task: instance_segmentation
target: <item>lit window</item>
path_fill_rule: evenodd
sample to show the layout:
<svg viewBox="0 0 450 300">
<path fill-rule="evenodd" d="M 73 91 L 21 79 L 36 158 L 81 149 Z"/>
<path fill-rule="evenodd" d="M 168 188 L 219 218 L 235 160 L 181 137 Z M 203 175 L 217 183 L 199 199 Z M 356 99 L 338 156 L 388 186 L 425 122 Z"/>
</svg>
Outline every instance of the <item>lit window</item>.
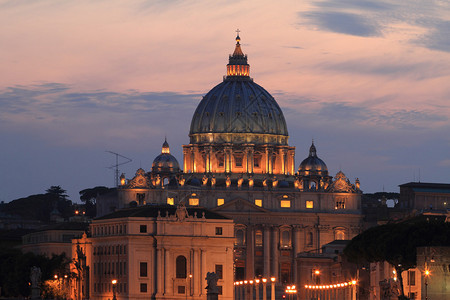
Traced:
<svg viewBox="0 0 450 300">
<path fill-rule="evenodd" d="M 236 231 L 236 244 L 239 245 L 244 245 L 244 234 L 243 230 L 240 229 Z"/>
<path fill-rule="evenodd" d="M 282 208 L 290 208 L 291 206 L 291 201 L 289 200 L 281 200 L 280 205 Z"/>
<path fill-rule="evenodd" d="M 197 198 L 190 198 L 189 201 L 189 205 L 192 206 L 198 206 L 199 204 L 199 199 Z"/>
<path fill-rule="evenodd" d="M 174 198 L 170 197 L 168 197 L 167 200 L 167 204 L 172 205 L 174 205 Z"/>
<path fill-rule="evenodd" d="M 220 206 L 224 204 L 224 199 L 222 198 L 218 198 L 217 201 L 217 206 Z"/>
<path fill-rule="evenodd" d="M 345 234 L 344 230 L 337 230 L 335 234 L 335 240 L 345 240 Z"/>
<path fill-rule="evenodd" d="M 255 199 L 255 205 L 261 207 L 262 207 L 262 200 L 260 199 Z"/>
<path fill-rule="evenodd" d="M 337 199 L 335 203 L 335 209 L 345 209 L 345 199 Z"/>
<path fill-rule="evenodd" d="M 291 241 L 290 240 L 290 232 L 286 230 L 283 230 L 281 234 L 281 244 L 282 248 L 289 248 L 290 246 Z"/>
<path fill-rule="evenodd" d="M 258 230 L 255 233 L 255 246 L 261 247 L 263 244 L 263 238 L 262 231 Z"/>
<path fill-rule="evenodd" d="M 306 208 L 311 209 L 314 207 L 313 201 L 309 200 L 310 201 L 306 201 Z"/>
</svg>

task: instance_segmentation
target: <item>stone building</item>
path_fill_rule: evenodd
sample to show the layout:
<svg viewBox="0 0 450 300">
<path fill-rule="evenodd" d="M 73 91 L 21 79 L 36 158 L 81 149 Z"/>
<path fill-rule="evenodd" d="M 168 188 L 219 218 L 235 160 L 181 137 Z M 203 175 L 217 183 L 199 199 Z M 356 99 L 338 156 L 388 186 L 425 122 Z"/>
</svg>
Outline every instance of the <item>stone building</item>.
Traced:
<svg viewBox="0 0 450 300">
<path fill-rule="evenodd" d="M 400 194 L 399 205 L 402 209 L 421 211 L 428 211 L 435 210 L 448 211 L 450 208 L 450 184 L 438 183 L 409 182 L 404 184 L 399 185 L 400 189 Z"/>
<path fill-rule="evenodd" d="M 297 167 L 295 163 L 295 147 L 289 145 L 289 135 L 283 113 L 276 101 L 264 88 L 254 82 L 250 75 L 250 67 L 242 50 L 238 34 L 234 51 L 229 57 L 226 74 L 221 82 L 203 97 L 193 115 L 189 133 L 189 144 L 183 146 L 182 168 L 170 151 L 169 144 L 165 140 L 160 155 L 154 160 L 151 170 L 138 169 L 133 178 L 120 177 L 120 184 L 115 191 L 97 200 L 98 215 L 101 216 L 132 205 L 141 206 L 148 204 L 185 204 L 188 208 L 205 207 L 233 219 L 234 223 L 234 279 L 245 279 L 259 276 L 276 277 L 278 283 L 295 283 L 299 277 L 295 265 L 296 255 L 302 251 L 320 253 L 322 246 L 333 241 L 350 239 L 362 231 L 361 194 L 358 178 L 352 184 L 341 170 L 334 177 L 330 176 L 327 166 L 320 157 L 313 141 L 305 158 Z"/>
<path fill-rule="evenodd" d="M 146 205 L 117 211 L 94 220 L 90 226 L 90 235 L 73 240 L 74 265 L 72 271 L 78 275 L 72 294 L 73 299 L 112 299 L 115 293 L 117 299 L 206 299 L 206 276 L 208 272 L 214 272 L 219 276 L 218 285 L 220 298 L 231 300 L 233 296 L 233 262 L 234 228 L 233 221 L 221 215 L 202 208 L 187 208 L 182 205 L 177 206 L 165 205 Z"/>
</svg>

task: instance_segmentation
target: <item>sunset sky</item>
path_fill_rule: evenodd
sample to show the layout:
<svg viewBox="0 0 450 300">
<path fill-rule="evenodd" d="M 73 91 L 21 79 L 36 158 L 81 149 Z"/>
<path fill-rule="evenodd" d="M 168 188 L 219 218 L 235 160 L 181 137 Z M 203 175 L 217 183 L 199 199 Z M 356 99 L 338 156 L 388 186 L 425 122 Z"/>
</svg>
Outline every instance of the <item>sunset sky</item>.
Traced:
<svg viewBox="0 0 450 300">
<path fill-rule="evenodd" d="M 202 96 L 223 79 L 229 54 L 234 50 L 236 28 L 240 29 L 242 49 L 248 56 L 251 77 L 273 95 L 284 112 L 290 136 L 289 144 L 296 147 L 296 166 L 306 157 L 313 138 L 320 156 L 333 176 L 341 169 L 353 183 L 358 176 L 363 192 L 389 191 L 398 192 L 398 184 L 414 181 L 450 183 L 450 1 L 391 0 L 259 1 L 168 1 L 114 1 L 11 0 L 0 2 L 0 202 L 43 192 L 52 185 L 58 185 L 67 190 L 71 200 L 77 201 L 79 190 L 100 185 L 114 186 L 113 170 L 107 168 L 115 163 L 115 158 L 107 150 L 119 153 L 134 160 L 119 169 L 130 179 L 139 166 L 149 172 L 153 160 L 160 152 L 165 135 L 175 156 L 182 163 L 182 145 L 189 143 L 188 134 L 192 115 Z"/>
</svg>

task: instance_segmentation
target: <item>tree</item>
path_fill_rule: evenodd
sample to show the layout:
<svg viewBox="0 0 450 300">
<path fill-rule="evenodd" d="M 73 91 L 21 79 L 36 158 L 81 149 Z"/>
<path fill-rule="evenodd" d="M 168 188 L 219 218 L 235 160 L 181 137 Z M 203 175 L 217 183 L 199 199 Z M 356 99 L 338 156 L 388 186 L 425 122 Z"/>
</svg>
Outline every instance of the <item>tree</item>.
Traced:
<svg viewBox="0 0 450 300">
<path fill-rule="evenodd" d="M 58 200 L 63 200 L 63 201 L 67 200 L 68 196 L 66 193 L 67 191 L 63 189 L 59 186 L 51 186 L 50 188 L 46 190 L 46 193 L 52 195 L 56 196 Z"/>
<path fill-rule="evenodd" d="M 370 228 L 354 238 L 351 241 L 344 250 L 344 254 L 347 256 L 348 260 L 355 263 L 370 262 L 379 262 L 386 261 L 392 265 L 396 271 L 400 285 L 401 293 L 400 297 L 405 298 L 403 286 L 402 272 L 407 270 L 416 266 L 416 253 L 417 247 L 426 246 L 450 246 L 450 223 L 447 223 L 441 219 L 432 218 L 432 219 L 421 216 L 412 219 L 397 223 L 390 223 Z"/>
<path fill-rule="evenodd" d="M 98 196 L 105 194 L 114 189 L 102 186 L 98 186 L 93 188 L 85 189 L 79 192 L 80 196 L 80 200 L 85 203 L 86 211 L 87 216 L 95 217 L 96 213 L 96 201 Z"/>
</svg>

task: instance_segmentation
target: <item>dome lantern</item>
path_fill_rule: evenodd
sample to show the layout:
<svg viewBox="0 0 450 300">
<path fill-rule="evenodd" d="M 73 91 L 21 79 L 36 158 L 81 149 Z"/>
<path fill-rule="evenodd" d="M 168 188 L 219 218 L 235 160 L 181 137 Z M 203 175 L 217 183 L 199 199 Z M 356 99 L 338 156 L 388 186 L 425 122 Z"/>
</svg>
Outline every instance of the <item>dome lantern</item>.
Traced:
<svg viewBox="0 0 450 300">
<path fill-rule="evenodd" d="M 236 45 L 233 54 L 229 56 L 229 62 L 227 65 L 227 75 L 226 80 L 231 80 L 237 77 L 250 79 L 249 74 L 250 67 L 247 61 L 247 55 L 243 54 L 240 43 L 239 29 L 237 30 Z"/>
</svg>

